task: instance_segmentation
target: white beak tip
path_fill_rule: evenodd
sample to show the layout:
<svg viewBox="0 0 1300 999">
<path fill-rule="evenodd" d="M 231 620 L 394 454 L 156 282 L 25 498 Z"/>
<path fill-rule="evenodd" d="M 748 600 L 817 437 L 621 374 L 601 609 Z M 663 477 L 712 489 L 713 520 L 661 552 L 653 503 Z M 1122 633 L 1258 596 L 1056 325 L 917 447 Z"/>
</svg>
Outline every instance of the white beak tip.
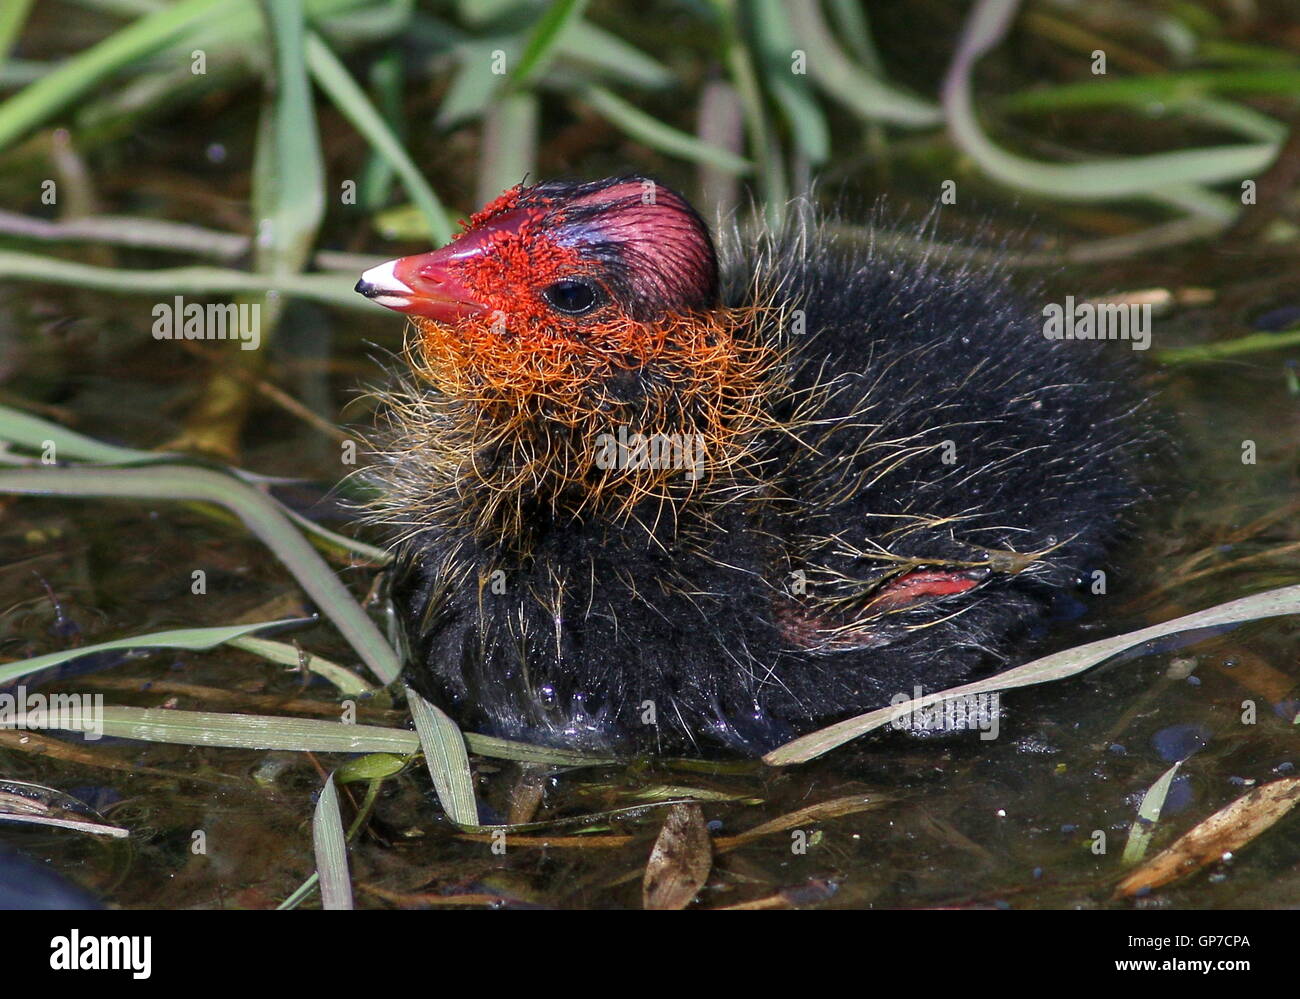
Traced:
<svg viewBox="0 0 1300 999">
<path fill-rule="evenodd" d="M 376 266 L 364 272 L 355 287 L 356 291 L 380 304 L 391 307 L 395 304 L 405 304 L 409 296 L 414 294 L 413 290 L 395 276 L 396 259 Z"/>
</svg>

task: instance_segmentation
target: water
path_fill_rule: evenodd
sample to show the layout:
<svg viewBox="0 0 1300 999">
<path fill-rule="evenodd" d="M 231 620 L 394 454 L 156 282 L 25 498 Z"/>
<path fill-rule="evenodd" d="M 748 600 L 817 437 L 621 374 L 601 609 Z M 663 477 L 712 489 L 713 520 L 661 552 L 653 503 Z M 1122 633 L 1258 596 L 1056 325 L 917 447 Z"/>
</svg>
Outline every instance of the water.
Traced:
<svg viewBox="0 0 1300 999">
<path fill-rule="evenodd" d="M 971 733 L 935 740 L 879 731 L 811 764 L 777 772 L 754 763 L 689 766 L 662 760 L 558 773 L 479 759 L 475 769 L 485 819 L 530 816 L 544 828 L 507 837 L 504 854 L 442 821 L 423 767 L 413 766 L 387 782 L 351 855 L 358 905 L 436 905 L 638 906 L 646 859 L 672 801 L 698 795 L 715 844 L 714 870 L 698 904 L 855 907 L 1284 907 L 1300 896 L 1300 842 L 1294 813 L 1227 861 L 1133 903 L 1111 900 L 1139 800 L 1176 759 L 1184 760 L 1152 842 L 1153 853 L 1254 786 L 1296 773 L 1300 750 L 1294 718 L 1300 693 L 1300 618 L 1276 618 L 1156 651 L 1060 683 L 1006 693 L 1000 738 L 987 743 Z M 90 746 L 43 734 L 2 733 L 0 776 L 64 789 L 131 834 L 125 841 L 36 826 L 0 825 L 0 843 L 20 849 L 110 904 L 131 907 L 270 907 L 287 897 L 313 870 L 309 815 L 324 776 L 345 758 L 109 741 Z M 1296 512 L 1300 406 L 1293 349 L 1160 373 L 1148 362 L 1149 381 L 1181 450 L 1152 506 L 1149 532 L 1131 543 L 1109 594 L 1053 635 L 1048 650 L 1128 630 L 1300 578 Z M 13 659 L 130 634 L 301 614 L 304 600 L 288 575 L 246 531 L 179 503 L 0 500 L 0 656 Z M 198 356 L 148 337 L 151 301 L 71 289 L 0 286 L 0 401 L 38 402 L 44 415 L 101 439 L 148 449 L 175 439 L 210 363 L 228 363 L 230 351 Z M 1250 243 L 1169 252 L 1052 275 L 1051 285 L 1076 296 L 1150 288 L 1210 290 L 1212 301 L 1156 320 L 1155 349 L 1291 324 L 1300 305 L 1300 284 L 1289 251 Z M 330 687 L 233 649 L 165 653 L 74 666 L 42 689 L 94 691 L 113 704 L 267 714 L 335 711 Z M 106 164 L 100 181 L 108 191 L 135 184 L 122 209 L 231 227 L 245 193 L 249 114 L 227 110 L 196 148 L 182 130 L 158 126 L 122 141 L 123 160 Z M 268 376 L 326 423 L 368 424 L 368 405 L 358 391 L 379 376 L 374 357 L 399 347 L 394 319 L 294 304 L 279 335 Z M 339 527 L 327 490 L 343 474 L 338 438 L 262 398 L 244 436 L 243 467 L 320 484 L 284 493 L 297 505 Z M 1026 233 L 1092 237 L 1138 221 L 1121 213 L 1011 204 L 987 189 L 944 217 L 948 233 L 979 226 L 1018 241 Z M 293 633 L 308 648 L 351 665 L 351 653 L 328 626 Z M 927 207 L 933 194 L 900 171 L 885 179 L 896 202 Z M 322 245 L 360 245 L 364 224 L 337 220 Z M 359 721 L 403 726 L 404 715 L 363 706 Z M 348 568 L 341 575 L 359 597 L 371 588 L 372 572 Z M 0 182 L 11 193 L 35 182 L 38 163 Z M 118 266 L 159 266 L 159 257 L 119 250 Z M 828 167 L 830 182 L 865 176 L 852 161 Z M 189 568 L 206 569 L 208 594 L 191 594 Z M 664 179 L 689 186 L 691 176 L 668 166 Z M 1255 442 L 1256 463 L 1242 463 L 1245 441 Z"/>
<path fill-rule="evenodd" d="M 1155 850 L 1258 783 L 1294 773 L 1300 757 L 1294 725 L 1300 620 L 1280 617 L 1130 660 L 1061 683 L 1006 693 L 1000 738 L 986 743 L 972 733 L 935 740 L 879 732 L 809 765 L 776 772 L 750 763 L 719 772 L 676 769 L 668 762 L 555 773 L 525 773 L 515 764 L 484 760 L 476 767 L 486 818 L 504 820 L 516 795 L 542 789 L 536 820 L 556 822 L 622 809 L 618 814 L 510 837 L 503 856 L 440 821 L 423 768 L 411 767 L 387 784 L 353 857 L 361 904 L 419 903 L 425 895 L 470 894 L 476 904 L 611 906 L 638 904 L 645 859 L 670 803 L 690 788 L 710 792 L 703 809 L 716 837 L 731 836 L 816 804 L 861 796 L 862 810 L 772 833 L 719 852 L 701 904 L 726 905 L 759 898 L 831 906 L 1105 906 L 1122 869 L 1119 857 L 1142 795 L 1178 756 L 1190 752 L 1155 836 Z M 130 841 L 102 841 L 67 831 L 11 826 L 2 837 L 116 905 L 265 907 L 284 899 L 313 869 L 308 818 L 323 775 L 339 758 L 105 741 L 92 747 L 97 764 L 89 767 L 69 740 L 66 756 L 33 753 L 8 736 L 0 746 L 0 775 L 75 791 L 108 821 L 131 829 Z M 8 613 L 4 655 L 17 657 L 124 634 L 299 614 L 302 600 L 285 572 L 246 532 L 176 503 L 27 500 L 12 504 L 0 530 L 0 604 Z M 1176 370 L 1155 387 L 1166 409 L 1176 414 L 1183 487 L 1157 500 L 1154 518 L 1170 525 L 1133 544 L 1128 572 L 1084 618 L 1053 637 L 1063 647 L 1297 579 L 1294 493 L 1296 397 L 1289 392 L 1281 357 L 1264 354 L 1248 363 Z M 195 376 L 193 359 L 113 326 L 129 302 L 75 294 L 62 304 L 82 335 L 25 339 L 15 393 L 45 400 L 77 428 L 108 440 L 148 447 L 174 436 Z M 207 653 L 163 652 L 63 678 L 49 688 L 101 692 L 108 703 L 289 714 L 310 700 L 329 705 L 329 688 L 240 652 L 222 649 Z M 1149 904 L 1202 907 L 1283 906 L 1297 898 L 1297 847 L 1292 818 L 1224 865 L 1163 890 Z M 393 323 L 313 310 L 299 311 L 297 321 L 326 327 L 340 350 L 325 364 L 282 355 L 277 366 L 328 413 L 342 407 L 370 369 L 363 337 L 393 335 Z M 335 473 L 336 445 L 305 424 L 269 407 L 252 424 L 245 466 L 329 483 Z M 328 627 L 294 635 L 307 647 L 349 663 L 349 654 Z M 45 307 L 46 294 L 9 292 L 9 309 Z M 189 566 L 208 572 L 208 595 L 190 594 Z M 1256 439 L 1259 464 L 1242 465 L 1239 444 Z M 360 596 L 371 574 L 356 569 L 343 574 Z M 361 721 L 401 725 L 398 714 L 363 714 Z M 1242 724 L 1242 702 L 1259 705 L 1255 724 Z M 794 852 L 795 831 L 812 836 L 805 853 Z M 193 851 L 196 830 L 206 837 L 206 854 Z"/>
</svg>

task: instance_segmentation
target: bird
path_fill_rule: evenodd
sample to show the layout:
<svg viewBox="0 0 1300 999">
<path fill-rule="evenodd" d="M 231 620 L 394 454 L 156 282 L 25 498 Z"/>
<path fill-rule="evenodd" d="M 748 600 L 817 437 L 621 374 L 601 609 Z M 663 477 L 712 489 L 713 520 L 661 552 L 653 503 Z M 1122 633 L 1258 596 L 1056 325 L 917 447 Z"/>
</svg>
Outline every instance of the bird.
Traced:
<svg viewBox="0 0 1300 999">
<path fill-rule="evenodd" d="M 919 256 L 846 234 L 841 215 L 797 201 L 779 227 L 709 226 L 681 194 L 651 177 L 628 175 L 590 181 L 548 180 L 513 187 L 472 215 L 447 246 L 367 269 L 355 291 L 409 319 L 406 343 L 369 438 L 367 519 L 384 531 L 395 553 L 389 588 L 408 647 L 407 677 L 414 689 L 477 731 L 537 744 L 632 754 L 760 755 L 803 733 L 909 696 L 1003 669 L 1103 572 L 1143 498 L 1149 441 L 1133 363 L 1106 344 L 1048 338 L 1037 301 L 998 266 L 955 261 L 933 244 Z"/>
</svg>

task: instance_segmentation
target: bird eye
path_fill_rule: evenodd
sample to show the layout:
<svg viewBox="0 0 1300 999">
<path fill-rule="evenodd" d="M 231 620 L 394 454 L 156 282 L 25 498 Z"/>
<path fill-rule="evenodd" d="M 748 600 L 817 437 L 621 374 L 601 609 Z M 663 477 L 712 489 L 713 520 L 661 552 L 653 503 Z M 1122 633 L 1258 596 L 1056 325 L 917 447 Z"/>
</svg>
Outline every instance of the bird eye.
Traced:
<svg viewBox="0 0 1300 999">
<path fill-rule="evenodd" d="M 542 293 L 547 302 L 558 311 L 568 315 L 583 315 L 593 310 L 600 300 L 596 290 L 592 285 L 579 280 L 565 279 L 547 286 Z"/>
</svg>

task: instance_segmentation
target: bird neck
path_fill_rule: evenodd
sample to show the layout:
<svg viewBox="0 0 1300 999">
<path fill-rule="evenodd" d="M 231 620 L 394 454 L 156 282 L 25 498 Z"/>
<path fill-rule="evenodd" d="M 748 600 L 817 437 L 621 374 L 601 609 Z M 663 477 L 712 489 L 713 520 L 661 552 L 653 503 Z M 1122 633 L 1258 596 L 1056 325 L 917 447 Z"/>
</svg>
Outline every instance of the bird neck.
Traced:
<svg viewBox="0 0 1300 999">
<path fill-rule="evenodd" d="M 423 505 L 425 519 L 466 530 L 492 544 L 526 545 L 529 534 L 553 524 L 594 517 L 627 522 L 667 503 L 677 507 L 740 476 L 768 419 L 774 350 L 753 337 L 754 309 L 719 311 L 595 330 L 582 339 L 541 334 L 517 337 L 420 321 L 409 353 L 416 384 L 390 407 L 399 442 L 389 461 L 408 466 L 396 503 Z"/>
</svg>

